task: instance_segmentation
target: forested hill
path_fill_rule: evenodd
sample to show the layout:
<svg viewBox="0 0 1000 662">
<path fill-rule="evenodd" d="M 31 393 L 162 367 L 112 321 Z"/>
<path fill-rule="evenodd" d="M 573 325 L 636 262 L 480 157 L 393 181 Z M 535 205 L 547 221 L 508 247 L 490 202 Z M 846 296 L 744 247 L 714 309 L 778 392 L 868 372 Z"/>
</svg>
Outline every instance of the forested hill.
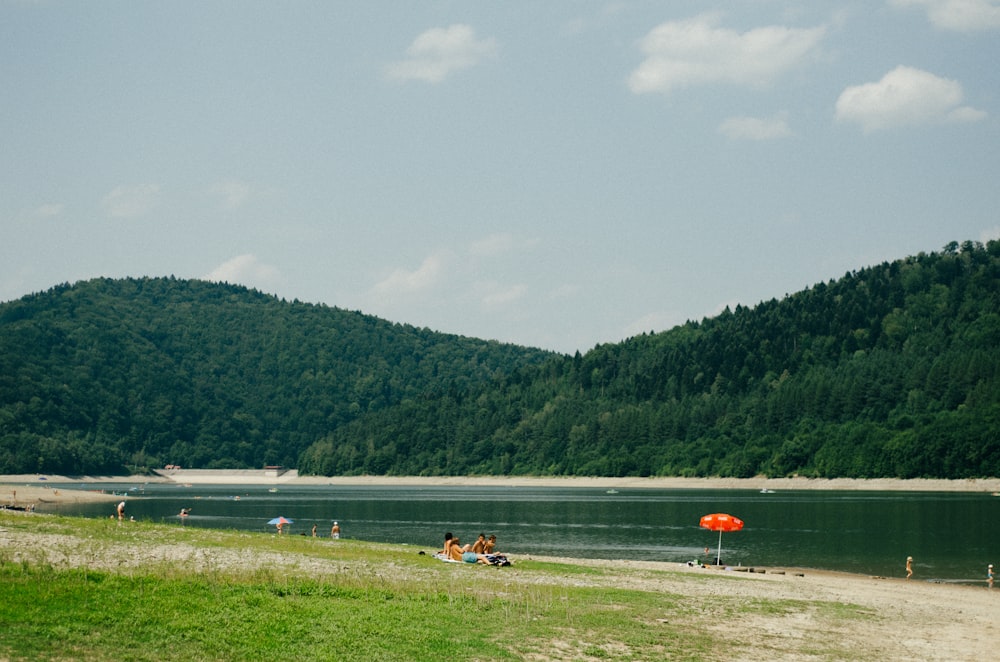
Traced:
<svg viewBox="0 0 1000 662">
<path fill-rule="evenodd" d="M 377 473 L 416 474 L 670 475 L 869 477 L 975 477 L 1000 475 L 1000 241 L 982 245 L 975 242 L 951 243 L 941 251 L 865 268 L 784 298 L 726 312 L 714 318 L 595 349 L 582 356 L 560 357 L 521 370 L 480 391 L 455 391 L 433 399 L 411 399 L 363 417 L 319 440 L 302 455 L 299 470 L 322 474 Z"/>
<path fill-rule="evenodd" d="M 1000 242 L 968 243 L 864 269 L 798 293 L 675 328 L 570 356 L 433 332 L 329 307 L 288 302 L 240 287 L 174 279 L 102 279 L 67 285 L 0 305 L 0 473 L 114 473 L 177 464 L 193 468 L 256 468 L 276 463 L 319 474 L 441 474 L 816 476 L 974 477 L 1000 475 Z"/>
<path fill-rule="evenodd" d="M 117 280 L 101 279 L 63 286 L 0 305 L 0 474 L 33 472 L 74 474 L 115 473 L 174 464 L 197 468 L 258 468 L 272 463 L 295 467 L 302 451 L 311 444 L 359 416 L 410 399 L 427 402 L 445 394 L 471 392 L 515 369 L 550 358 L 551 353 L 394 324 L 355 312 L 282 300 L 240 287 L 170 278 Z"/>
</svg>

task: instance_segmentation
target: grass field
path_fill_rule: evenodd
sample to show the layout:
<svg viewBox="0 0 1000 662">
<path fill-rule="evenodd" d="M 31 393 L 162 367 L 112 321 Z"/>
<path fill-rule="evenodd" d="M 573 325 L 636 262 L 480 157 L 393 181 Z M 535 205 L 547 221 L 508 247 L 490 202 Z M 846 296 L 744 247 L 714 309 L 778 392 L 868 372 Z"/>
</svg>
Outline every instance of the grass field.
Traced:
<svg viewBox="0 0 1000 662">
<path fill-rule="evenodd" d="M 442 563 L 418 547 L 128 522 L 0 513 L 0 660 L 250 660 L 297 659 L 348 660 L 635 660 L 884 659 L 885 650 L 867 645 L 861 626 L 878 627 L 883 618 L 871 607 L 784 591 L 761 591 L 755 579 L 719 571 L 517 558 L 504 568 Z"/>
</svg>

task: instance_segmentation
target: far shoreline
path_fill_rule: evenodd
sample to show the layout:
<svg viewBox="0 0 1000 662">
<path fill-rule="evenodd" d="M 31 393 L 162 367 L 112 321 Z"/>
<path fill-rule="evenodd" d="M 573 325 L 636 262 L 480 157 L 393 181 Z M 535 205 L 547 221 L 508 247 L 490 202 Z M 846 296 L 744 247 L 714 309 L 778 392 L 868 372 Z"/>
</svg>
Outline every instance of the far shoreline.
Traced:
<svg viewBox="0 0 1000 662">
<path fill-rule="evenodd" d="M 277 473 L 260 470 L 174 470 L 160 471 L 157 475 L 105 476 L 68 476 L 32 474 L 0 475 L 0 485 L 43 488 L 57 484 L 77 489 L 100 488 L 100 484 L 143 484 L 156 483 L 194 485 L 338 486 L 429 487 L 511 487 L 605 489 L 652 489 L 784 491 L 817 490 L 836 491 L 966 492 L 1000 494 L 1000 478 L 952 479 L 901 479 L 887 478 L 865 479 L 837 478 L 832 479 L 795 477 L 788 478 L 654 477 L 554 477 L 522 476 L 300 476 L 295 469 Z M 1 500 L 9 490 L 0 491 Z"/>
</svg>

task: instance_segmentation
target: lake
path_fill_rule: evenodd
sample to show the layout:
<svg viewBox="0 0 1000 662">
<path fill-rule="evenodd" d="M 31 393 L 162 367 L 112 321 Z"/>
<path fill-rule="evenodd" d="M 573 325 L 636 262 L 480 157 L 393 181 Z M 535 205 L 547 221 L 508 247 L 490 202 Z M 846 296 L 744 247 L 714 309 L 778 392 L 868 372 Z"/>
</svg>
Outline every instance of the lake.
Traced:
<svg viewBox="0 0 1000 662">
<path fill-rule="evenodd" d="M 202 527 L 275 533 L 267 521 L 279 515 L 292 519 L 291 533 L 309 533 L 315 523 L 321 536 L 328 537 L 333 520 L 339 521 L 344 538 L 404 544 L 429 552 L 440 548 L 445 530 L 453 532 L 465 542 L 472 542 L 480 532 L 497 535 L 499 551 L 517 554 L 678 562 L 715 559 L 720 534 L 698 527 L 701 515 L 723 511 L 745 520 L 743 531 L 722 534 L 722 558 L 725 564 L 751 566 L 798 566 L 884 576 L 903 576 L 906 556 L 914 556 L 915 580 L 983 582 L 987 564 L 1000 560 L 1000 498 L 984 493 L 829 491 L 783 491 L 767 494 L 746 490 L 621 489 L 611 494 L 602 488 L 346 486 L 281 486 L 275 493 L 262 486 L 101 483 L 83 487 L 128 493 L 127 514 L 141 520 Z M 60 507 L 60 513 L 90 517 L 109 517 L 112 504 L 80 504 Z M 189 518 L 178 517 L 181 508 L 192 508 Z M 80 484 L 51 486 L 79 490 Z"/>
</svg>

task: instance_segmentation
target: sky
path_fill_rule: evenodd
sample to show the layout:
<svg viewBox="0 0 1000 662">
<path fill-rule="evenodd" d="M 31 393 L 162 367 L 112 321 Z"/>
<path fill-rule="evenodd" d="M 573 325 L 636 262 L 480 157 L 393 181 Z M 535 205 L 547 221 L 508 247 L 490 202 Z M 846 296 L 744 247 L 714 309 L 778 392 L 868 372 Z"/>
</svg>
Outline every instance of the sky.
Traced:
<svg viewBox="0 0 1000 662">
<path fill-rule="evenodd" d="M 796 292 L 868 266 L 942 248 L 951 241 L 1000 239 L 1000 0 L 503 2 L 422 1 L 306 2 L 192 2 L 0 0 L 0 302 L 95 277 L 174 276 L 240 284 L 290 300 L 324 304 L 438 331 L 573 353 Z"/>
</svg>

